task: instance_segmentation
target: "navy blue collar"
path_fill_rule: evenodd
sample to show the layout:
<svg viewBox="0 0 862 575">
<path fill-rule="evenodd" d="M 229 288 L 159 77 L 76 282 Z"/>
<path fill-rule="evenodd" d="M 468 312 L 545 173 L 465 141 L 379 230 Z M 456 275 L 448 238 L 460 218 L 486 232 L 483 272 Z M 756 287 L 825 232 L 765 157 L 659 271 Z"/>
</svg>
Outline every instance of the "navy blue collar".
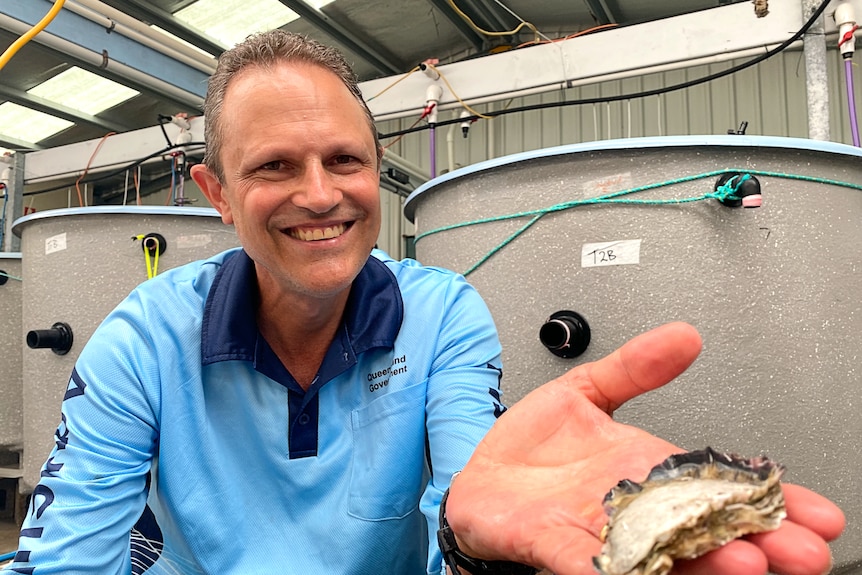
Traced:
<svg viewBox="0 0 862 575">
<path fill-rule="evenodd" d="M 299 389 L 297 384 L 260 334 L 255 319 L 259 301 L 254 263 L 242 249 L 227 257 L 217 273 L 208 294 L 202 324 L 202 363 L 206 365 L 224 361 L 250 361 L 259 372 L 292 389 Z M 313 387 L 317 388 L 354 365 L 358 355 L 373 348 L 392 348 L 403 320 L 403 304 L 396 278 L 386 265 L 374 257 L 370 257 L 353 283 L 341 326 L 325 357 Z"/>
</svg>

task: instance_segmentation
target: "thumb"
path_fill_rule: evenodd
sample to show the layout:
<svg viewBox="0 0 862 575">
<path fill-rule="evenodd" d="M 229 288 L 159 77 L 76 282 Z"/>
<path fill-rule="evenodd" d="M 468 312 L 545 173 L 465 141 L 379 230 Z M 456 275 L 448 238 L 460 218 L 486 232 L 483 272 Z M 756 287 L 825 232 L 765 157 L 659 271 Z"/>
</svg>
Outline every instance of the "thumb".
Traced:
<svg viewBox="0 0 862 575">
<path fill-rule="evenodd" d="M 583 366 L 585 373 L 576 374 L 577 368 L 569 372 L 579 380 L 576 384 L 590 401 L 609 414 L 630 399 L 666 384 L 685 371 L 697 357 L 702 347 L 701 337 L 693 326 L 679 322 L 664 325 L 633 338 L 611 354 L 600 360 Z"/>
</svg>

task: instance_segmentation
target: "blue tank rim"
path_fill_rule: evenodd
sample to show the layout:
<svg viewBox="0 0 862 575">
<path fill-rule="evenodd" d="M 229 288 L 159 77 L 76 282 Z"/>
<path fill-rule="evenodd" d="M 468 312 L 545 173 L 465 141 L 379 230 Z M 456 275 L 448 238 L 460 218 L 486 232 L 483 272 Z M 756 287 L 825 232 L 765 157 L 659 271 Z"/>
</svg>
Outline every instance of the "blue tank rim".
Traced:
<svg viewBox="0 0 862 575">
<path fill-rule="evenodd" d="M 153 215 L 219 217 L 219 213 L 213 208 L 165 206 L 148 206 L 97 206 L 53 209 L 35 212 L 19 218 L 12 223 L 12 232 L 20 238 L 22 227 L 32 221 L 50 218 L 97 214 L 102 215 Z"/>
<path fill-rule="evenodd" d="M 799 138 L 770 136 L 712 135 L 660 136 L 603 140 L 557 146 L 507 155 L 470 165 L 444 174 L 426 182 L 412 192 L 405 201 L 403 209 L 404 215 L 410 222 L 414 222 L 417 197 L 446 182 L 472 174 L 511 164 L 539 158 L 586 152 L 641 148 L 712 146 L 743 147 L 758 147 L 779 148 L 840 154 L 862 158 L 862 148 L 840 143 Z"/>
</svg>

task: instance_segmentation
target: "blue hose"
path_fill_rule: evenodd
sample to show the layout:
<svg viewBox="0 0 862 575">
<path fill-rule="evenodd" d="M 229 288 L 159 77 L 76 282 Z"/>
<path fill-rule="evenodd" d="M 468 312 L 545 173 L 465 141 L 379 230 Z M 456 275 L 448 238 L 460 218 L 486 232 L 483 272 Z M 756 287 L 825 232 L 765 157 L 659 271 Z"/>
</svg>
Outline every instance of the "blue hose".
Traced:
<svg viewBox="0 0 862 575">
<path fill-rule="evenodd" d="M 14 558 L 17 552 L 14 551 L 6 554 L 0 555 L 0 563 Z"/>
</svg>

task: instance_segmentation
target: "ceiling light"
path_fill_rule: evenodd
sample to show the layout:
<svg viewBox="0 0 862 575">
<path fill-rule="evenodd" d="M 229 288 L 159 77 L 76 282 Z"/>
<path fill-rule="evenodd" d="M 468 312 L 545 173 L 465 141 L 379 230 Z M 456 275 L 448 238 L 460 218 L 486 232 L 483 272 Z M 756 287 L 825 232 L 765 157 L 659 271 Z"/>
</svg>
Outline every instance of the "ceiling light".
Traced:
<svg viewBox="0 0 862 575">
<path fill-rule="evenodd" d="M 175 17 L 225 45 L 231 47 L 245 39 L 250 34 L 278 28 L 299 18 L 297 14 L 288 8 L 278 0 L 247 0 L 237 1 L 215 0 L 200 0 L 173 14 Z M 308 3 L 316 8 L 329 4 L 331 0 L 316 0 Z"/>
<path fill-rule="evenodd" d="M 0 131 L 4 135 L 21 141 L 35 144 L 42 140 L 62 131 L 73 125 L 73 123 L 11 102 L 0 103 Z"/>
<path fill-rule="evenodd" d="M 140 93 L 113 81 L 77 67 L 71 67 L 29 90 L 28 93 L 75 110 L 94 115 L 136 96 Z"/>
</svg>

